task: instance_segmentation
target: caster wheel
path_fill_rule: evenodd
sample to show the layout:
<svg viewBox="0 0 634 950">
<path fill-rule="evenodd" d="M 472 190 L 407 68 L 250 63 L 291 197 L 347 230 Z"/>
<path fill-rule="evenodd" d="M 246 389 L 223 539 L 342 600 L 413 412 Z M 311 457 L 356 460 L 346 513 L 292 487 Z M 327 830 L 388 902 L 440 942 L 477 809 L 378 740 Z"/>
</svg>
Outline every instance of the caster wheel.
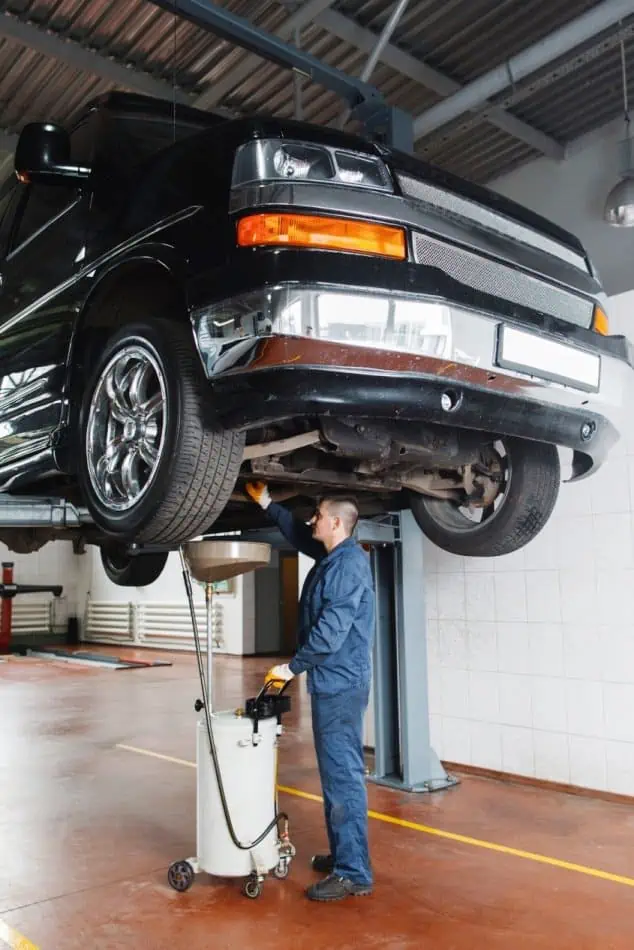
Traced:
<svg viewBox="0 0 634 950">
<path fill-rule="evenodd" d="M 190 888 L 194 880 L 195 874 L 191 864 L 186 861 L 179 861 L 172 864 L 168 871 L 168 881 L 171 887 L 178 891 L 183 892 Z"/>
<path fill-rule="evenodd" d="M 283 861 L 278 864 L 273 870 L 273 874 L 275 878 L 282 880 L 287 878 L 290 870 L 290 863 L 287 861 Z"/>
<path fill-rule="evenodd" d="M 248 879 L 243 886 L 243 894 L 250 899 L 256 899 L 262 894 L 262 886 L 258 880 Z"/>
</svg>

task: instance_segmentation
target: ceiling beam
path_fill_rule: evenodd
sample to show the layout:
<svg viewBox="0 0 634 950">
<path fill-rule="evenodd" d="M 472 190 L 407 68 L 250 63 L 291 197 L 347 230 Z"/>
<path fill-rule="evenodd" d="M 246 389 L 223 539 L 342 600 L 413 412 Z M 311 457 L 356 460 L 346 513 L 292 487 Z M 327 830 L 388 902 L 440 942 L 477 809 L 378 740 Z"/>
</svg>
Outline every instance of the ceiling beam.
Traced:
<svg viewBox="0 0 634 950">
<path fill-rule="evenodd" d="M 256 68 L 261 65 L 262 59 L 254 54 L 248 54 L 245 58 L 219 80 L 215 82 L 196 99 L 194 104 L 197 108 L 208 109 L 218 104 L 234 89 L 253 73 Z M 305 0 L 301 7 L 285 20 L 273 34 L 286 41 L 293 39 L 296 32 L 314 20 L 335 1 L 333 0 Z"/>
<path fill-rule="evenodd" d="M 175 94 L 177 102 L 204 108 L 216 106 L 224 96 L 247 77 L 261 60 L 256 55 L 249 55 L 220 81 L 197 97 L 177 88 L 174 92 L 171 84 L 81 45 L 76 41 L 67 39 L 3 11 L 0 15 L 0 35 L 65 63 L 72 68 L 89 73 L 133 91 L 162 98 L 172 98 Z M 285 40 L 311 21 L 359 49 L 371 53 L 378 41 L 378 35 L 328 8 L 334 0 L 307 0 L 296 12 L 286 19 L 276 33 Z M 388 42 L 381 55 L 381 62 L 445 97 L 453 95 L 462 88 L 459 83 Z M 490 107 L 485 119 L 545 155 L 558 160 L 564 157 L 564 147 L 553 139 L 499 107 Z"/>
<path fill-rule="evenodd" d="M 3 156 L 0 152 L 0 186 L 4 186 L 5 182 L 14 175 L 13 162 L 13 157 L 11 154 Z"/>
<path fill-rule="evenodd" d="M 400 49 L 392 43 L 388 43 L 381 54 L 380 60 L 396 71 L 444 97 L 451 96 L 463 88 L 459 83 L 415 57 Z M 551 137 L 499 107 L 492 106 L 487 110 L 486 121 L 546 156 L 561 161 L 565 156 L 565 147 Z M 316 24 L 346 42 L 365 52 L 372 52 L 378 41 L 378 35 L 333 10 L 327 10 L 315 18 Z"/>
<path fill-rule="evenodd" d="M 505 109 L 511 108 L 563 79 L 597 59 L 634 36 L 634 22 L 630 22 L 626 25 L 607 35 L 603 34 L 601 40 L 584 47 L 582 51 L 574 50 L 562 60 L 560 59 L 553 65 L 538 72 L 524 83 L 509 89 L 508 93 L 496 98 L 497 105 Z M 443 128 L 443 142 L 459 133 L 464 134 L 480 123 L 486 111 L 474 113 L 469 117 L 462 116 Z M 566 143 L 566 155 L 568 156 L 575 140 Z"/>
<path fill-rule="evenodd" d="M 18 136 L 0 129 L 0 153 L 5 152 L 13 152 L 17 143 Z"/>
<path fill-rule="evenodd" d="M 269 61 L 287 70 L 294 70 L 305 75 L 316 83 L 327 88 L 338 95 L 359 114 L 377 113 L 388 109 L 380 92 L 373 86 L 353 75 L 348 74 L 306 51 L 261 28 L 245 17 L 236 14 L 212 0 L 178 0 L 178 16 L 230 43 L 244 48 L 258 57 Z M 174 0 L 150 0 L 154 4 L 171 13 L 174 9 Z"/>
<path fill-rule="evenodd" d="M 377 46 L 379 36 L 330 8 L 334 0 L 305 0 L 301 7 L 285 20 L 274 34 L 285 40 L 292 39 L 296 31 L 312 22 L 358 49 L 371 55 Z M 457 82 L 388 42 L 381 53 L 380 60 L 397 71 L 444 97 L 450 96 L 461 90 L 462 86 Z M 565 156 L 564 145 L 500 107 L 492 106 L 486 116 L 486 120 L 540 153 L 557 160 L 562 160 Z M 249 77 L 261 62 L 261 58 L 253 54 L 249 54 L 231 70 L 198 97 L 194 104 L 199 108 L 209 108 L 217 105 L 233 90 Z"/>
<path fill-rule="evenodd" d="M 603 0 L 603 1 L 538 41 L 461 88 L 458 92 L 419 115 L 415 120 L 414 129 L 416 138 L 428 135 L 466 112 L 477 111 L 491 98 L 581 45 L 630 15 L 634 13 L 634 0 Z"/>
<path fill-rule="evenodd" d="M 0 36 L 10 39 L 64 63 L 74 69 L 92 74 L 112 83 L 136 92 L 160 98 L 175 98 L 180 104 L 192 104 L 192 96 L 178 88 L 174 91 L 170 83 L 153 77 L 135 68 L 130 67 L 119 61 L 107 57 L 82 45 L 76 41 L 67 39 L 8 13 L 3 11 L 0 15 Z"/>
</svg>

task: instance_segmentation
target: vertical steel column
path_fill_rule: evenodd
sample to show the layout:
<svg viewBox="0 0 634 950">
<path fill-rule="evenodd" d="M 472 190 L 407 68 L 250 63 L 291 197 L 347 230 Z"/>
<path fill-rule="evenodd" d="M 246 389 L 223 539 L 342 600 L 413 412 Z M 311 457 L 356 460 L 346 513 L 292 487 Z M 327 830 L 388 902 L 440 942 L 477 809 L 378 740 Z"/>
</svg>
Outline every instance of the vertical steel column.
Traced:
<svg viewBox="0 0 634 950">
<path fill-rule="evenodd" d="M 447 774 L 431 746 L 428 699 L 428 679 L 423 544 L 422 536 L 411 512 L 401 511 L 399 539 L 394 545 L 393 569 L 391 577 L 386 577 L 383 565 L 379 566 L 376 581 L 378 602 L 383 606 L 377 618 L 377 641 L 375 647 L 374 703 L 375 707 L 375 774 L 369 776 L 371 781 L 408 791 L 425 792 L 445 789 L 459 783 Z M 389 585 L 394 605 L 394 624 L 385 623 L 385 607 L 388 597 L 385 589 Z M 395 749 L 393 724 L 395 719 L 398 725 Z"/>
<path fill-rule="evenodd" d="M 412 790 L 429 791 L 439 788 L 445 788 L 457 783 L 445 771 L 431 746 L 429 716 L 425 585 L 423 539 L 411 510 L 401 512 L 400 544 L 397 550 L 396 592 L 397 604 L 397 646 L 400 705 L 400 727 L 402 772 L 403 786 Z"/>
<path fill-rule="evenodd" d="M 400 773 L 398 720 L 397 660 L 396 656 L 394 588 L 393 581 L 395 548 L 394 544 L 372 547 L 372 563 L 375 585 L 376 609 L 376 631 L 373 661 L 373 693 L 375 774 L 372 778 L 396 775 Z"/>
</svg>

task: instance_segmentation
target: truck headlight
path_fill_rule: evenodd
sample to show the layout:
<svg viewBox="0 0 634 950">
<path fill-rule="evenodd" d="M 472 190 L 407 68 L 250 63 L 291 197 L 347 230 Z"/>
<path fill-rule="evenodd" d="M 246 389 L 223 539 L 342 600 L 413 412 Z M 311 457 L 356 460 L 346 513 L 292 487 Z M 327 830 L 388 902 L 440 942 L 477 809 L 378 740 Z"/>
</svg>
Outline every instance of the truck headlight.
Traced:
<svg viewBox="0 0 634 950">
<path fill-rule="evenodd" d="M 296 182 L 318 182 L 367 188 L 393 193 L 393 186 L 387 166 L 380 158 L 352 151 L 299 142 L 292 142 L 281 139 L 250 141 L 238 149 L 234 163 L 232 183 L 233 188 L 254 183 L 289 181 Z"/>
<path fill-rule="evenodd" d="M 450 360 L 454 356 L 453 319 L 461 315 L 442 302 L 424 299 L 401 298 L 386 294 L 346 292 L 316 286 L 299 288 L 294 285 L 281 285 L 275 287 L 252 291 L 241 296 L 214 303 L 192 312 L 197 346 L 208 375 L 222 371 L 227 364 L 235 365 L 237 348 L 249 359 L 254 339 L 275 334 L 310 338 L 362 347 L 408 353 Z"/>
</svg>

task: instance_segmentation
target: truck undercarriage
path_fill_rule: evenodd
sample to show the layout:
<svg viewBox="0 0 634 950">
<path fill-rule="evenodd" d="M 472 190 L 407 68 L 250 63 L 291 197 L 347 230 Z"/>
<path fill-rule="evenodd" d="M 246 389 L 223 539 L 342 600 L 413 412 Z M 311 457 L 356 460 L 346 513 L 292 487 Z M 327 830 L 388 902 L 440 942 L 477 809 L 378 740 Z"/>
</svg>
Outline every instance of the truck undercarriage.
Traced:
<svg viewBox="0 0 634 950">
<path fill-rule="evenodd" d="M 247 480 L 259 479 L 268 482 L 274 499 L 302 505 L 302 500 L 330 492 L 355 494 L 365 515 L 404 507 L 403 490 L 485 511 L 491 507 L 504 488 L 505 460 L 501 444 L 494 445 L 489 434 L 407 422 L 381 422 L 370 418 L 341 416 L 290 422 L 250 431 L 239 476 L 227 509 L 214 525 L 213 531 L 248 524 L 255 511 L 241 488 Z M 78 549 L 86 542 L 97 540 L 99 533 L 76 493 L 62 481 L 47 485 L 47 495 L 0 494 L 0 541 L 17 553 L 33 552 L 50 541 L 61 538 L 72 539 Z"/>
</svg>

